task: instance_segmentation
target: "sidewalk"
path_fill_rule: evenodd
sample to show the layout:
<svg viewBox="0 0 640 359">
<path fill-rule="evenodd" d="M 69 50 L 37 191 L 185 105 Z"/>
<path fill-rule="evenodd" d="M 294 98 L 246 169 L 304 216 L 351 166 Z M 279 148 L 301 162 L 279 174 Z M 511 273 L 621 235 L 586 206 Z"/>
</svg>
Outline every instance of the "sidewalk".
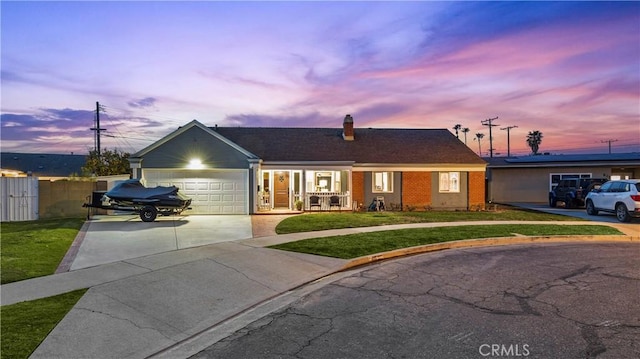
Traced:
<svg viewBox="0 0 640 359">
<path fill-rule="evenodd" d="M 35 358 L 145 358 L 150 356 L 183 357 L 176 348 L 189 347 L 188 353 L 198 349 L 192 345 L 195 339 L 229 323 L 229 320 L 293 291 L 299 287 L 350 267 L 395 256 L 453 247 L 549 241 L 607 240 L 638 241 L 638 225 L 612 225 L 627 234 L 626 236 L 598 236 L 591 238 L 534 238 L 520 237 L 452 242 L 435 246 L 425 246 L 355 259 L 351 261 L 275 250 L 263 248 L 270 245 L 308 238 L 397 229 L 465 225 L 484 225 L 523 222 L 463 222 L 459 223 L 428 223 L 345 229 L 283 235 L 275 235 L 218 243 L 159 254 L 3 285 L 1 289 L 3 305 L 50 296 L 82 288 L 91 288 L 31 356 Z M 567 225 L 584 224 L 584 222 L 556 222 Z"/>
</svg>

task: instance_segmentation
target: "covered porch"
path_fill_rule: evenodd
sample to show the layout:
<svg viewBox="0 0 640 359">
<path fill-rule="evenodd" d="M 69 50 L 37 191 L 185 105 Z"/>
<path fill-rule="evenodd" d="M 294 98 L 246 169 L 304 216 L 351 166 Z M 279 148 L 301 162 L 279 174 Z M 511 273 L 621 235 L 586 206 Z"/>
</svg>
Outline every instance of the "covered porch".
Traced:
<svg viewBox="0 0 640 359">
<path fill-rule="evenodd" d="M 287 210 L 294 211 L 340 211 L 352 209 L 351 186 L 351 166 L 337 166 L 317 168 L 294 168 L 262 166 L 257 172 L 257 180 L 256 205 L 258 213 Z"/>
</svg>

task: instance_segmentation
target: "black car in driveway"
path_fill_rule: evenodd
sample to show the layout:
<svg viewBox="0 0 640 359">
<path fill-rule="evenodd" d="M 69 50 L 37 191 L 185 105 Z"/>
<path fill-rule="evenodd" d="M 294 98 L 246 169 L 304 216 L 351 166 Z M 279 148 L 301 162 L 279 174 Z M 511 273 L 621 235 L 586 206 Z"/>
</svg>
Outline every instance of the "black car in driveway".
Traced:
<svg viewBox="0 0 640 359">
<path fill-rule="evenodd" d="M 585 199 L 587 195 L 592 189 L 597 188 L 607 181 L 607 179 L 601 178 L 575 178 L 573 179 L 562 179 L 558 184 L 549 194 L 549 206 L 553 208 L 557 206 L 557 202 L 562 202 L 565 204 L 565 208 L 572 208 L 583 207 L 585 204 Z"/>
</svg>

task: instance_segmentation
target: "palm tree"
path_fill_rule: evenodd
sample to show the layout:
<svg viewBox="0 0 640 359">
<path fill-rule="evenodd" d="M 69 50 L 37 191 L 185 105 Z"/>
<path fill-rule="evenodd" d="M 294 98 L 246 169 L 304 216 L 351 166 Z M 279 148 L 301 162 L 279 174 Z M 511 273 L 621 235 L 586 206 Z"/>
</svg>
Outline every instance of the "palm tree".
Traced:
<svg viewBox="0 0 640 359">
<path fill-rule="evenodd" d="M 456 124 L 453 128 L 455 131 L 456 136 L 459 140 L 459 133 L 458 131 L 463 127 L 459 124 Z"/>
<path fill-rule="evenodd" d="M 536 130 L 534 131 L 530 131 L 527 136 L 526 139 L 527 145 L 531 148 L 533 155 L 537 155 L 538 154 L 539 146 L 541 143 L 543 136 L 543 135 L 540 131 Z"/>
<path fill-rule="evenodd" d="M 481 140 L 485 135 L 482 133 L 476 133 L 474 140 L 476 140 L 478 141 L 479 151 L 479 156 L 481 156 Z"/>
<path fill-rule="evenodd" d="M 470 130 L 469 128 L 463 128 L 462 127 L 461 132 L 463 132 L 465 137 L 464 137 L 465 139 L 464 141 L 466 146 L 467 142 L 467 133 L 471 131 Z"/>
</svg>

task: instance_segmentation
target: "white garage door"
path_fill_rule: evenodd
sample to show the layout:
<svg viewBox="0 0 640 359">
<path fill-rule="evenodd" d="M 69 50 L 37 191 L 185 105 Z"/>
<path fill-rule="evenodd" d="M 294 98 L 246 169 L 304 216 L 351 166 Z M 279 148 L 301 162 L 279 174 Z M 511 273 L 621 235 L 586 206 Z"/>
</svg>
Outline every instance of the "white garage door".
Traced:
<svg viewBox="0 0 640 359">
<path fill-rule="evenodd" d="M 248 214 L 247 171 L 241 170 L 226 171 L 216 170 L 177 170 L 143 169 L 143 178 L 147 187 L 164 186 L 169 186 L 173 185 L 179 188 L 181 193 L 192 199 L 191 210 L 184 213 L 191 214 Z"/>
</svg>

